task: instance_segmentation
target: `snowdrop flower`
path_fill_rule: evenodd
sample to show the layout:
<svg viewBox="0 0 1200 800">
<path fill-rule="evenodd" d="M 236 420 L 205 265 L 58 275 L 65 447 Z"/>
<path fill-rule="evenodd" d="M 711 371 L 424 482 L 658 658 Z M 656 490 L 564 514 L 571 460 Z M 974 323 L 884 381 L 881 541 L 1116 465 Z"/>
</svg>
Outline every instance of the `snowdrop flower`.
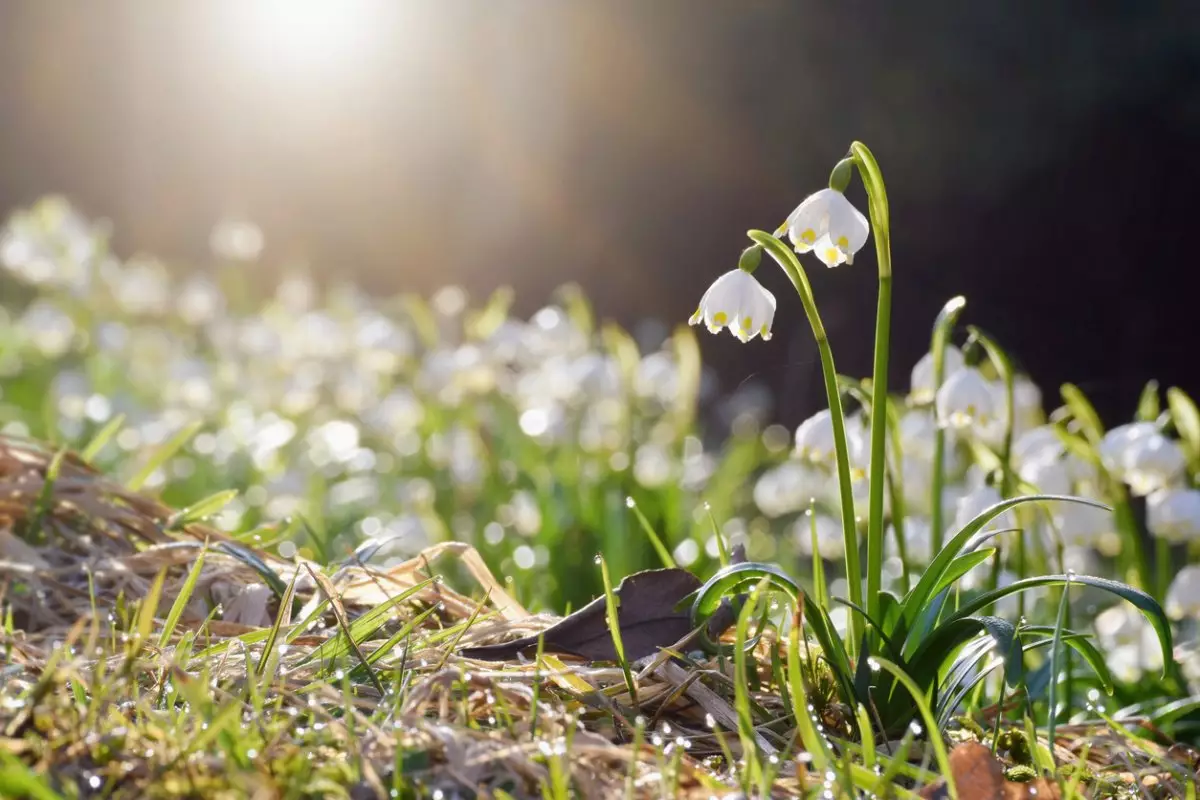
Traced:
<svg viewBox="0 0 1200 800">
<path fill-rule="evenodd" d="M 1171 541 L 1185 541 L 1200 538 L 1200 490 L 1183 488 L 1168 488 L 1156 491 L 1148 496 L 1146 508 L 1147 518 L 1147 526 L 1153 534 Z"/>
<path fill-rule="evenodd" d="M 739 268 L 730 271 L 719 277 L 704 294 L 696 311 L 689 320 L 689 324 L 698 325 L 703 321 L 711 333 L 717 333 L 726 326 L 741 342 L 747 342 L 759 335 L 765 340 L 771 339 L 771 327 L 776 307 L 776 301 L 772 293 L 762 287 L 750 273 Z"/>
<path fill-rule="evenodd" d="M 912 401 L 919 404 L 926 403 L 934 399 L 937 388 L 934 384 L 934 358 L 931 352 L 925 354 L 912 369 L 910 380 L 910 396 Z M 955 345 L 947 345 L 944 350 L 943 361 L 943 380 L 964 368 L 965 364 L 962 352 Z"/>
<path fill-rule="evenodd" d="M 818 412 L 803 422 L 797 430 L 795 439 L 796 445 L 796 454 L 801 458 L 816 463 L 834 464 L 835 460 L 835 443 L 831 412 L 827 409 Z"/>
<path fill-rule="evenodd" d="M 830 187 L 819 191 L 805 199 L 789 216 L 787 222 L 788 235 L 798 253 L 814 251 L 818 258 L 830 268 L 843 263 L 851 264 L 855 253 L 865 245 L 869 234 L 869 224 L 867 218 L 846 199 L 843 193 Z"/>
<path fill-rule="evenodd" d="M 935 403 L 939 423 L 953 428 L 985 427 L 997 418 L 997 402 L 992 384 L 984 378 L 980 372 L 972 368 L 963 368 L 948 377 L 936 394 Z"/>
<path fill-rule="evenodd" d="M 1168 590 L 1165 601 L 1165 609 L 1168 615 L 1175 619 L 1193 619 L 1200 618 L 1200 565 L 1191 565 L 1183 568 L 1175 577 Z"/>
</svg>

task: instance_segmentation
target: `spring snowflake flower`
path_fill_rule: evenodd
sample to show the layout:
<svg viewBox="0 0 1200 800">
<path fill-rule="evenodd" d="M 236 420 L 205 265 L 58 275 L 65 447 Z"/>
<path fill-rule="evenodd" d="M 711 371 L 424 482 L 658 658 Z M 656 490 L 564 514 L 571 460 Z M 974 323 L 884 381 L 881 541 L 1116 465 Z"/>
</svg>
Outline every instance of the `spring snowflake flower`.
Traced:
<svg viewBox="0 0 1200 800">
<path fill-rule="evenodd" d="M 813 251 L 821 261 L 829 267 L 835 267 L 843 263 L 851 264 L 855 253 L 865 245 L 869 234 L 869 221 L 845 197 L 843 193 L 830 187 L 819 191 L 805 199 L 789 216 L 786 224 L 789 236 L 797 252 L 804 253 Z"/>
<path fill-rule="evenodd" d="M 803 422 L 796 431 L 795 448 L 797 457 L 816 463 L 832 464 L 835 460 L 835 442 L 831 410 L 825 409 L 818 412 Z"/>
<path fill-rule="evenodd" d="M 910 379 L 910 395 L 913 402 L 919 404 L 925 403 L 933 400 L 937 388 L 934 384 L 934 358 L 932 353 L 926 353 L 913 367 Z M 960 349 L 953 345 L 947 345 L 944 351 L 943 360 L 943 381 L 964 368 L 964 357 Z"/>
<path fill-rule="evenodd" d="M 776 307 L 776 301 L 772 293 L 762 287 L 750 273 L 739 268 L 730 271 L 719 277 L 704 294 L 696 311 L 689 320 L 689 324 L 697 325 L 703 322 L 713 334 L 727 326 L 741 342 L 748 342 L 757 335 L 768 341 L 771 337 L 771 327 Z"/>
<path fill-rule="evenodd" d="M 1165 609 L 1168 615 L 1175 619 L 1195 619 L 1200 617 L 1200 565 L 1191 565 L 1183 568 L 1175 577 L 1168 590 L 1165 601 Z"/>
<path fill-rule="evenodd" d="M 991 424 L 997 417 L 997 400 L 994 387 L 977 369 L 963 368 L 950 375 L 936 393 L 935 404 L 939 424 L 958 429 L 973 427 L 982 429 Z"/>
<path fill-rule="evenodd" d="M 1162 537 L 1170 541 L 1188 541 L 1200 538 L 1200 490 L 1181 488 L 1166 488 L 1154 492 L 1147 497 L 1146 511 L 1147 517 L 1147 526 L 1154 535 Z"/>
</svg>

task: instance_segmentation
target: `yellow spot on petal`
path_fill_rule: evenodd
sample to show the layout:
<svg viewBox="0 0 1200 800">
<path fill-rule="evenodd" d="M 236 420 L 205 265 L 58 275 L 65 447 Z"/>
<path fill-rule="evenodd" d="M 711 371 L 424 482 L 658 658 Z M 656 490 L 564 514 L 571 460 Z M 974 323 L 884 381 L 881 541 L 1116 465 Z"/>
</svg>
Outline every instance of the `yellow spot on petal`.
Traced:
<svg viewBox="0 0 1200 800">
<path fill-rule="evenodd" d="M 840 251 L 835 248 L 828 248 L 825 253 L 827 261 L 836 263 L 839 259 L 840 255 Z"/>
<path fill-rule="evenodd" d="M 742 319 L 742 329 L 747 332 L 753 331 L 753 325 L 751 317 L 748 316 Z"/>
<path fill-rule="evenodd" d="M 843 250 L 848 249 L 849 243 L 847 237 L 843 235 L 839 237 L 836 241 L 837 246 Z"/>
<path fill-rule="evenodd" d="M 728 320 L 728 315 L 724 312 L 718 312 L 714 314 L 712 320 L 715 325 L 722 326 L 726 325 Z"/>
<path fill-rule="evenodd" d="M 816 238 L 816 233 L 812 228 L 804 230 L 800 235 L 800 239 L 805 243 L 810 245 L 814 243 Z"/>
<path fill-rule="evenodd" d="M 698 307 L 694 314 L 689 318 L 689 324 L 694 325 L 698 324 L 702 319 L 702 310 Z"/>
</svg>

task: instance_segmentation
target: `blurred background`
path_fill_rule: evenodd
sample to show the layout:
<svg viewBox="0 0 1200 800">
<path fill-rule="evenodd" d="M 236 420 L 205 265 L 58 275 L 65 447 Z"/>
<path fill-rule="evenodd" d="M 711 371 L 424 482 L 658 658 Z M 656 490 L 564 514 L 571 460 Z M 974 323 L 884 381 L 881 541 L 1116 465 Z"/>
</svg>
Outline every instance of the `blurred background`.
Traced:
<svg viewBox="0 0 1200 800">
<path fill-rule="evenodd" d="M 964 320 L 992 332 L 1047 391 L 1067 379 L 1084 387 L 1109 423 L 1127 420 L 1148 377 L 1200 391 L 1194 355 L 1196 186 L 1200 186 L 1200 4 L 1111 3 L 625 2 L 242 2 L 61 4 L 13 0 L 0 4 L 0 216 L 49 192 L 63 193 L 87 214 L 112 220 L 118 254 L 153 253 L 183 271 L 211 260 L 209 234 L 221 220 L 251 220 L 264 233 L 263 286 L 287 266 L 306 265 L 321 279 L 355 279 L 376 292 L 433 290 L 457 282 L 478 302 L 499 284 L 515 287 L 518 313 L 534 312 L 564 282 L 580 283 L 601 316 L 635 328 L 644 320 L 684 321 L 713 277 L 733 267 L 750 227 L 771 228 L 826 177 L 853 138 L 869 143 L 882 164 L 891 198 L 896 289 L 893 381 L 907 384 L 907 370 L 927 348 L 929 326 L 945 299 L 960 292 L 969 298 Z M 744 347 L 728 336 L 702 338 L 703 353 L 726 389 L 759 380 L 775 393 L 778 421 L 793 425 L 825 402 L 815 347 L 784 276 L 772 267 L 761 274 L 782 301 L 773 341 Z M 876 288 L 870 247 L 854 265 L 830 272 L 812 260 L 808 268 L 843 373 L 868 375 Z"/>
</svg>

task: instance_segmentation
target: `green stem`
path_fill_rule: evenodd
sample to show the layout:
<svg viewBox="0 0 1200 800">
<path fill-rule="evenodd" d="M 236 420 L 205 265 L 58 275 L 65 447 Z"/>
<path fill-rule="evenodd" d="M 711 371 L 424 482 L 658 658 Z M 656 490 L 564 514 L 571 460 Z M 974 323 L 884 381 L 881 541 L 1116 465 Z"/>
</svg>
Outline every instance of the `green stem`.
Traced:
<svg viewBox="0 0 1200 800">
<path fill-rule="evenodd" d="M 942 549 L 944 529 L 942 496 L 944 489 L 945 431 L 936 419 L 936 394 L 945 378 L 944 356 L 950 333 L 965 304 L 965 298 L 957 296 L 946 303 L 936 318 L 933 331 L 930 351 L 932 355 L 934 372 L 933 379 L 935 430 L 934 435 L 934 455 L 932 469 L 930 516 L 931 520 L 932 554 L 938 553 Z"/>
<path fill-rule="evenodd" d="M 860 142 L 854 142 L 850 148 L 868 195 L 869 213 L 875 241 L 879 278 L 872 386 L 871 421 L 871 446 L 869 476 L 869 509 L 867 539 L 867 602 L 869 615 L 879 618 L 884 536 L 883 528 L 885 455 L 887 420 L 887 391 L 891 306 L 892 273 L 890 251 L 890 225 L 886 192 L 880 169 L 869 149 Z"/>
<path fill-rule="evenodd" d="M 819 352 L 829 408 L 831 413 L 839 488 L 846 566 L 846 575 L 851 601 L 862 607 L 863 586 L 853 500 L 845 422 L 832 351 L 805 272 L 795 254 L 777 238 L 763 231 L 753 230 L 748 232 L 749 238 L 763 246 L 790 279 L 798 294 L 813 332 Z M 852 635 L 846 643 L 849 651 L 861 640 L 865 624 L 860 615 L 851 614 L 850 619 Z"/>
</svg>

